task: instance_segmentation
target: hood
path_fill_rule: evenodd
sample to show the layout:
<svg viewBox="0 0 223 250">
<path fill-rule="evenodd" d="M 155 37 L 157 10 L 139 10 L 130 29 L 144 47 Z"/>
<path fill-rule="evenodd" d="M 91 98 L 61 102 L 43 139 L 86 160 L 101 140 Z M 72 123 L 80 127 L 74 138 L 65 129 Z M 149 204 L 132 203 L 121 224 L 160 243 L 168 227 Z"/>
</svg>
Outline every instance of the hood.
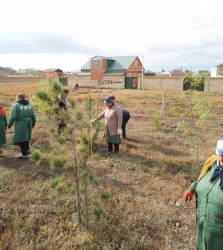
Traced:
<svg viewBox="0 0 223 250">
<path fill-rule="evenodd" d="M 24 105 L 28 105 L 29 103 L 29 101 L 25 100 L 20 100 L 22 101 L 17 101 L 17 103 Z"/>
</svg>

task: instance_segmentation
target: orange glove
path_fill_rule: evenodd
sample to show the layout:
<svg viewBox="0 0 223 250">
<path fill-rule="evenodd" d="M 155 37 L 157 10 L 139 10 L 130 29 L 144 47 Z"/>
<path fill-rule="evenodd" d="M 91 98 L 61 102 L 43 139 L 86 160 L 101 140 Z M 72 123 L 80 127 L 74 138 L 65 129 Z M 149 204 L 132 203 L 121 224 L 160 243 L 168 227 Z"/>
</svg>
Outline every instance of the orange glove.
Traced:
<svg viewBox="0 0 223 250">
<path fill-rule="evenodd" d="M 190 202 L 193 196 L 193 194 L 190 190 L 186 190 L 183 196 L 183 198 L 186 202 L 188 199 L 188 197 Z"/>
</svg>

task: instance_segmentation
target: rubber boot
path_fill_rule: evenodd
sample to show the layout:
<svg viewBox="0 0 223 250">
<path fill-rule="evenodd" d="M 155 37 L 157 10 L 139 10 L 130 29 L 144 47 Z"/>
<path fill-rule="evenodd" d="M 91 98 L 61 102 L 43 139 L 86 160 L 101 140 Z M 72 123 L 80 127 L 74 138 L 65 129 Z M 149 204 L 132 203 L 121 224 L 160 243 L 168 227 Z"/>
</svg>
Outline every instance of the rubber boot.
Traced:
<svg viewBox="0 0 223 250">
<path fill-rule="evenodd" d="M 116 144 L 114 144 L 115 150 L 114 152 L 117 153 L 119 152 L 119 144 L 114 143 Z"/>
<path fill-rule="evenodd" d="M 108 145 L 108 152 L 112 152 L 113 148 L 113 144 L 109 142 Z"/>
</svg>

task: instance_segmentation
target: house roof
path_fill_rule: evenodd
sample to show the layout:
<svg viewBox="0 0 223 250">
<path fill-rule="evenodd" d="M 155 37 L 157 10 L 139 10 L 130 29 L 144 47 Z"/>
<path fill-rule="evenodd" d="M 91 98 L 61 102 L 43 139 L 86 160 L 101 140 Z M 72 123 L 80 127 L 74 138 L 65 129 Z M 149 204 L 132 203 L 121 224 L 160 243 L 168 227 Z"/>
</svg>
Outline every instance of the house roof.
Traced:
<svg viewBox="0 0 223 250">
<path fill-rule="evenodd" d="M 118 57 L 113 57 L 113 60 L 115 60 L 114 63 L 113 68 L 115 67 L 119 67 L 120 64 L 123 69 L 128 69 L 129 67 L 137 57 L 138 56 L 120 56 Z M 115 63 L 116 61 L 116 65 Z"/>
<path fill-rule="evenodd" d="M 9 70 L 0 66 L 0 71 L 3 72 L 11 72 L 11 70 Z"/>
<path fill-rule="evenodd" d="M 223 63 L 215 66 L 213 67 L 223 67 Z"/>
<path fill-rule="evenodd" d="M 125 70 L 123 71 L 119 70 L 121 71 L 115 71 L 105 72 L 104 75 L 123 75 L 127 72 Z"/>
<path fill-rule="evenodd" d="M 45 72 L 61 72 L 63 71 L 57 68 L 52 68 L 50 69 L 46 69 Z"/>
<path fill-rule="evenodd" d="M 129 67 L 137 57 L 138 56 L 122 56 L 110 57 L 96 56 L 92 58 L 86 63 L 86 64 L 81 67 L 81 70 L 91 69 L 91 60 L 99 60 L 106 59 L 107 61 L 107 69 L 128 69 Z"/>
<path fill-rule="evenodd" d="M 177 69 L 174 69 L 171 73 L 172 76 L 173 74 L 176 75 L 184 75 L 184 74 L 181 70 Z"/>
<path fill-rule="evenodd" d="M 210 71 L 207 70 L 198 70 L 194 72 L 198 73 L 205 73 Z M 223 67 L 223 64 L 222 65 Z"/>
<path fill-rule="evenodd" d="M 91 60 L 88 61 L 88 62 L 81 67 L 81 70 L 90 70 L 91 68 Z"/>
</svg>

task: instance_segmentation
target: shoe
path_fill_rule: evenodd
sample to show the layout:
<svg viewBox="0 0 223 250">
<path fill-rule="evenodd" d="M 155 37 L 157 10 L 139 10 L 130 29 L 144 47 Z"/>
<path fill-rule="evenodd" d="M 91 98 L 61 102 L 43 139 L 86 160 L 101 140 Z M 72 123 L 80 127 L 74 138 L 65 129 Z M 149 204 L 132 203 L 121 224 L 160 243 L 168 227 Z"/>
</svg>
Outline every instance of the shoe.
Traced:
<svg viewBox="0 0 223 250">
<path fill-rule="evenodd" d="M 18 159 L 28 159 L 28 155 L 21 155 L 16 158 Z"/>
<path fill-rule="evenodd" d="M 4 153 L 2 152 L 4 151 L 0 150 L 0 154 Z"/>
</svg>

